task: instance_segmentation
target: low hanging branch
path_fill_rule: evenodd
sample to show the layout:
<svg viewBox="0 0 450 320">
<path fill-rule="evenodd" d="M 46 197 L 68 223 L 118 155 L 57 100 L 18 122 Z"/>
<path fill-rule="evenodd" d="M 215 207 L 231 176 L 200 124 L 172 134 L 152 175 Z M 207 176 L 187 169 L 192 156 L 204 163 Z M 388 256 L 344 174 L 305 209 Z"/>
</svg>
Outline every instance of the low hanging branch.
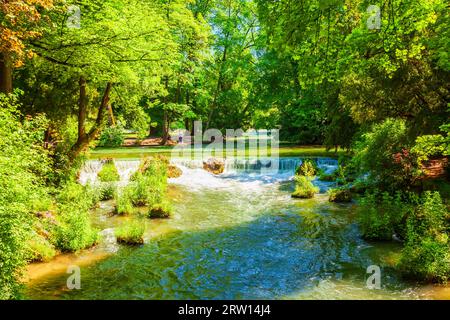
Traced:
<svg viewBox="0 0 450 320">
<path fill-rule="evenodd" d="M 80 77 L 79 81 L 80 89 L 79 109 L 78 118 L 78 139 L 71 149 L 69 156 L 70 161 L 73 162 L 81 152 L 83 152 L 89 145 L 98 135 L 100 131 L 102 126 L 105 113 L 108 108 L 112 83 L 108 82 L 104 92 L 102 100 L 100 105 L 98 109 L 97 116 L 95 123 L 90 130 L 86 133 L 87 102 L 86 89 L 86 80 L 84 77 Z"/>
</svg>

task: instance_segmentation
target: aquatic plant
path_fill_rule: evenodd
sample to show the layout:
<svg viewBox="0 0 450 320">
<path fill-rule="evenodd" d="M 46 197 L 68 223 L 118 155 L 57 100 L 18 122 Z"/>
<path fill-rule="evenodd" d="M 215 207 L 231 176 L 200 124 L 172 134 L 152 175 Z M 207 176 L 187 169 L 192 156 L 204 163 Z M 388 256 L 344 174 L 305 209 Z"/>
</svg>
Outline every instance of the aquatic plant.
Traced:
<svg viewBox="0 0 450 320">
<path fill-rule="evenodd" d="M 311 178 L 306 176 L 296 176 L 295 179 L 296 185 L 295 190 L 292 194 L 293 199 L 294 198 L 300 198 L 304 199 L 313 198 L 315 194 L 319 192 L 319 188 L 314 186 L 312 182 L 311 183 Z"/>
<path fill-rule="evenodd" d="M 98 177 L 101 182 L 115 182 L 120 181 L 120 176 L 116 167 L 113 161 L 105 162 L 98 174 Z"/>
<path fill-rule="evenodd" d="M 143 244 L 144 240 L 143 236 L 145 231 L 145 222 L 139 221 L 126 221 L 119 227 L 115 229 L 115 235 L 118 242 L 130 245 L 136 245 Z"/>
</svg>

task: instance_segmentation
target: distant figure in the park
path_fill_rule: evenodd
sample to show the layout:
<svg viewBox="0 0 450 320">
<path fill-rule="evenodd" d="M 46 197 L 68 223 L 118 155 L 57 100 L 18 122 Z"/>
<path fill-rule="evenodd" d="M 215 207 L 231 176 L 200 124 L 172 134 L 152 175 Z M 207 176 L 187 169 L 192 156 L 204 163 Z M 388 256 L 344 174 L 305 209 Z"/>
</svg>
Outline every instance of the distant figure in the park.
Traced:
<svg viewBox="0 0 450 320">
<path fill-rule="evenodd" d="M 178 141 L 180 145 L 181 144 L 183 143 L 183 135 L 180 133 L 178 137 Z"/>
</svg>

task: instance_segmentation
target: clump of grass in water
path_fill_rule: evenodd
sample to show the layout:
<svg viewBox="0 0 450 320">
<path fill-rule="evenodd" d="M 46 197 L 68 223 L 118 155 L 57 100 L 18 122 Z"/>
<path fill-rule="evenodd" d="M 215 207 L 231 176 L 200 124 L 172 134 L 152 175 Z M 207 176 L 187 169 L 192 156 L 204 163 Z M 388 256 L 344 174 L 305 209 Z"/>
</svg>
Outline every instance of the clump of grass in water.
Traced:
<svg viewBox="0 0 450 320">
<path fill-rule="evenodd" d="M 144 243 L 144 239 L 143 237 L 145 230 L 145 222 L 137 221 L 130 221 L 123 224 L 115 230 L 115 235 L 119 243 L 131 245 L 139 245 Z"/>
<path fill-rule="evenodd" d="M 115 182 L 120 181 L 120 176 L 116 167 L 113 161 L 111 160 L 107 160 L 102 167 L 102 168 L 98 174 L 98 177 L 101 182 Z"/>
<path fill-rule="evenodd" d="M 315 194 L 319 192 L 319 188 L 314 186 L 311 181 L 311 177 L 301 176 L 296 176 L 295 178 L 296 186 L 295 190 L 292 195 L 293 199 L 294 198 L 306 199 L 313 198 Z"/>
<path fill-rule="evenodd" d="M 168 160 L 166 158 L 159 156 L 160 157 L 148 158 L 143 159 L 138 171 L 133 175 L 129 184 L 120 192 L 116 192 L 115 196 L 116 202 L 116 212 L 119 214 L 129 214 L 135 212 L 137 207 L 149 207 L 148 218 L 167 218 L 171 215 L 171 210 L 167 195 Z"/>
</svg>

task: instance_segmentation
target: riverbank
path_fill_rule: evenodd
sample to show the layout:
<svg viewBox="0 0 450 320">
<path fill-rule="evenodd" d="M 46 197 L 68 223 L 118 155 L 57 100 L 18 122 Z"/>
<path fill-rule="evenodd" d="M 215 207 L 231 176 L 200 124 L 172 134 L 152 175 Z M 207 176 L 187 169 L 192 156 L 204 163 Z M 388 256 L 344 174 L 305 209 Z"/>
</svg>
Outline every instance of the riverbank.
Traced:
<svg viewBox="0 0 450 320">
<path fill-rule="evenodd" d="M 174 146 L 146 146 L 142 147 L 131 147 L 109 148 L 97 148 L 91 151 L 89 157 L 91 159 L 111 158 L 120 159 L 132 159 L 159 154 L 170 156 L 174 150 Z M 321 146 L 305 146 L 283 145 L 279 147 L 278 152 L 279 156 L 284 157 L 325 157 L 336 158 L 340 155 L 345 154 L 345 150 L 339 149 L 337 153 L 333 151 L 327 151 L 325 147 Z M 257 149 L 251 149 L 247 147 L 246 152 L 246 156 L 255 156 L 259 153 Z M 194 152 L 199 151 L 194 149 Z M 184 156 L 189 157 L 189 154 Z"/>
</svg>

